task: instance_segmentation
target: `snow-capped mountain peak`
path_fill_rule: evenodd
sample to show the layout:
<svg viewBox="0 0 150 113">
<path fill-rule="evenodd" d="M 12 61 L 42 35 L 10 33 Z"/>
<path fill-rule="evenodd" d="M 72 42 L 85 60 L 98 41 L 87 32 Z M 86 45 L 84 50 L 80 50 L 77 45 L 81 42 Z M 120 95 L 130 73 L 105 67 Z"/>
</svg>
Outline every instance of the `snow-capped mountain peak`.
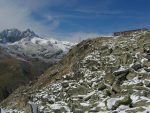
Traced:
<svg viewBox="0 0 150 113">
<path fill-rule="evenodd" d="M 71 47 L 76 44 L 70 42 L 64 41 L 59 41 L 55 39 L 51 38 L 48 38 L 40 37 L 34 33 L 34 32 L 29 29 L 26 29 L 28 30 L 22 32 L 17 29 L 7 29 L 9 30 L 5 30 L 1 32 L 0 33 L 0 46 L 2 46 L 6 49 L 8 53 L 14 56 L 15 54 L 16 58 L 18 56 L 20 56 L 24 58 L 38 58 L 44 60 L 53 60 L 54 62 L 60 60 L 64 54 L 66 54 Z"/>
<path fill-rule="evenodd" d="M 75 44 L 70 42 L 64 41 L 59 41 L 55 39 L 51 38 L 43 38 L 35 37 L 31 39 L 31 42 L 34 44 L 45 45 L 49 46 L 48 45 L 57 47 L 58 48 L 63 50 L 64 51 L 68 51 L 68 49 L 71 49 L 69 48 Z"/>
<path fill-rule="evenodd" d="M 20 37 L 24 38 L 28 37 L 31 38 L 35 37 L 39 37 L 39 36 L 29 29 L 26 30 L 22 32 L 22 36 Z"/>
<path fill-rule="evenodd" d="M 11 29 L 7 29 L 0 32 L 0 43 L 12 43 L 20 40 L 24 38 L 28 38 L 39 37 L 39 36 L 29 29 L 25 30 L 26 31 L 21 31 L 15 28 Z"/>
</svg>

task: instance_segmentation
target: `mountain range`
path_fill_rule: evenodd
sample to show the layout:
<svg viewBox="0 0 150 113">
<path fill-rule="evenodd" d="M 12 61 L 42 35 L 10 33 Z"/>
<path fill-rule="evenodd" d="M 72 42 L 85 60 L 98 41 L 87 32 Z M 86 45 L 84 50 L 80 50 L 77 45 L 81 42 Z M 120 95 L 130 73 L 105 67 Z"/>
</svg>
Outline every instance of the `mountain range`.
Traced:
<svg viewBox="0 0 150 113">
<path fill-rule="evenodd" d="M 150 45 L 150 30 L 144 31 L 136 31 L 121 33 L 122 35 L 113 36 L 109 37 L 99 37 L 92 39 L 83 40 L 82 42 L 78 44 L 73 46 L 63 58 L 54 65 L 50 67 L 40 76 L 32 82 L 18 88 L 12 93 L 4 100 L 0 104 L 2 112 L 14 113 L 146 113 L 150 112 Z"/>
</svg>

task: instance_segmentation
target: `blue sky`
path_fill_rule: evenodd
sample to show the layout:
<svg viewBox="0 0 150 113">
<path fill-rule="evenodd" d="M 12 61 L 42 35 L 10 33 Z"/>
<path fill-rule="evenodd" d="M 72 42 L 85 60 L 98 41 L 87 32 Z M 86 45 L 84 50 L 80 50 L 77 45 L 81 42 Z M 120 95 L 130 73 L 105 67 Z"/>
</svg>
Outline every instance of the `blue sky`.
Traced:
<svg viewBox="0 0 150 113">
<path fill-rule="evenodd" d="M 141 28 L 149 28 L 150 20 L 150 0 L 0 0 L 0 16 L 1 14 L 0 23 L 0 28 L 3 29 L 16 27 L 14 28 L 23 29 L 30 28 L 39 34 L 43 36 L 47 36 L 57 38 L 61 40 L 67 40 L 76 41 L 80 38 L 84 39 L 85 38 L 95 37 L 101 35 L 109 35 L 113 32 L 116 31 L 132 29 Z"/>
</svg>

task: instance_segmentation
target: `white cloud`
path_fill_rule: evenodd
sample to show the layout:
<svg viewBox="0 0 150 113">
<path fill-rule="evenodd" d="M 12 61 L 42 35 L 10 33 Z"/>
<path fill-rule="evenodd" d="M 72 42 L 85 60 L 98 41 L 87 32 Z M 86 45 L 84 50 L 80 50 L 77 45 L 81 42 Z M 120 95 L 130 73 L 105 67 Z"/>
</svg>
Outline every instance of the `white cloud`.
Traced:
<svg viewBox="0 0 150 113">
<path fill-rule="evenodd" d="M 71 33 L 66 35 L 62 34 L 58 34 L 55 36 L 53 37 L 55 38 L 59 37 L 59 39 L 61 39 L 73 42 L 79 42 L 83 40 L 90 39 L 98 37 L 104 37 L 102 36 L 106 37 L 113 36 L 110 34 L 103 34 L 91 32 L 73 32 L 75 33 Z"/>
<path fill-rule="evenodd" d="M 52 16 L 48 15 L 47 17 L 46 15 L 47 20 L 48 20 L 52 27 L 49 29 L 54 30 L 59 26 L 59 20 L 55 18 Z"/>
<path fill-rule="evenodd" d="M 21 2 L 24 0 L 0 0 L 0 30 L 10 28 L 17 28 L 23 30 L 29 28 L 30 28 L 36 32 L 38 32 L 40 34 L 49 34 L 49 32 L 58 26 L 58 22 L 51 20 L 51 22 L 52 24 L 48 27 L 45 25 L 36 20 L 34 20 L 31 16 L 32 10 L 38 9 L 38 7 L 40 7 L 45 4 L 36 3 L 38 2 L 34 0 L 30 0 L 32 1 L 27 0 L 26 2 Z M 32 9 L 32 5 L 35 8 L 33 9 Z M 27 3 L 28 4 L 23 4 L 23 3 Z M 47 2 L 43 2 L 41 3 L 45 3 Z M 29 4 L 30 2 L 30 6 Z"/>
<path fill-rule="evenodd" d="M 65 3 L 69 1 L 67 0 L 61 0 L 63 1 L 57 0 L 45 0 L 41 1 L 33 0 L 0 0 L 0 31 L 4 29 L 11 28 L 17 28 L 21 30 L 25 30 L 25 29 L 29 28 L 35 31 L 37 34 L 42 35 L 44 36 L 49 35 L 58 39 L 71 41 L 76 42 L 89 38 L 94 38 L 100 36 L 102 36 L 102 34 L 96 33 L 79 32 L 69 33 L 53 33 L 52 31 L 58 28 L 56 27 L 59 27 L 60 21 L 60 20 L 66 17 L 70 18 L 70 17 L 74 18 L 78 15 L 55 15 L 47 14 L 43 12 L 43 17 L 45 18 L 45 21 L 48 21 L 48 25 L 42 24 L 44 23 L 44 19 L 43 22 L 33 19 L 31 15 L 33 11 L 42 13 L 40 11 L 42 8 L 47 6 L 64 4 Z M 71 0 L 72 5 L 74 4 L 75 0 Z M 82 16 L 79 18 L 83 18 Z M 71 7 L 70 5 L 69 7 Z"/>
<path fill-rule="evenodd" d="M 1 0 L 0 3 L 0 17 L 1 15 L 0 20 L 0 29 L 10 28 L 11 26 L 11 28 L 14 27 L 20 27 L 18 28 L 22 27 L 21 28 L 25 27 L 25 25 L 27 26 L 28 22 L 27 21 L 29 18 L 28 17 L 30 13 L 30 11 L 24 8 L 21 8 L 18 6 L 19 5 L 12 2 L 7 1 L 9 0 Z M 26 24 L 24 25 L 22 24 Z"/>
</svg>

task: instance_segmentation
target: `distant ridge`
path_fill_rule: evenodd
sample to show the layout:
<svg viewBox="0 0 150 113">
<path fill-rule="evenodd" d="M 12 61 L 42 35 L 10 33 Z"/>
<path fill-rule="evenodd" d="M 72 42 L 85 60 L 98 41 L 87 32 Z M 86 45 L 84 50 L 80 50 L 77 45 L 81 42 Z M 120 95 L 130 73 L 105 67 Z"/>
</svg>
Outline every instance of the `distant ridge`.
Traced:
<svg viewBox="0 0 150 113">
<path fill-rule="evenodd" d="M 150 29 L 144 28 L 140 29 L 137 29 L 124 31 L 116 32 L 113 33 L 113 36 L 128 36 L 133 33 L 136 32 L 148 31 Z"/>
</svg>

